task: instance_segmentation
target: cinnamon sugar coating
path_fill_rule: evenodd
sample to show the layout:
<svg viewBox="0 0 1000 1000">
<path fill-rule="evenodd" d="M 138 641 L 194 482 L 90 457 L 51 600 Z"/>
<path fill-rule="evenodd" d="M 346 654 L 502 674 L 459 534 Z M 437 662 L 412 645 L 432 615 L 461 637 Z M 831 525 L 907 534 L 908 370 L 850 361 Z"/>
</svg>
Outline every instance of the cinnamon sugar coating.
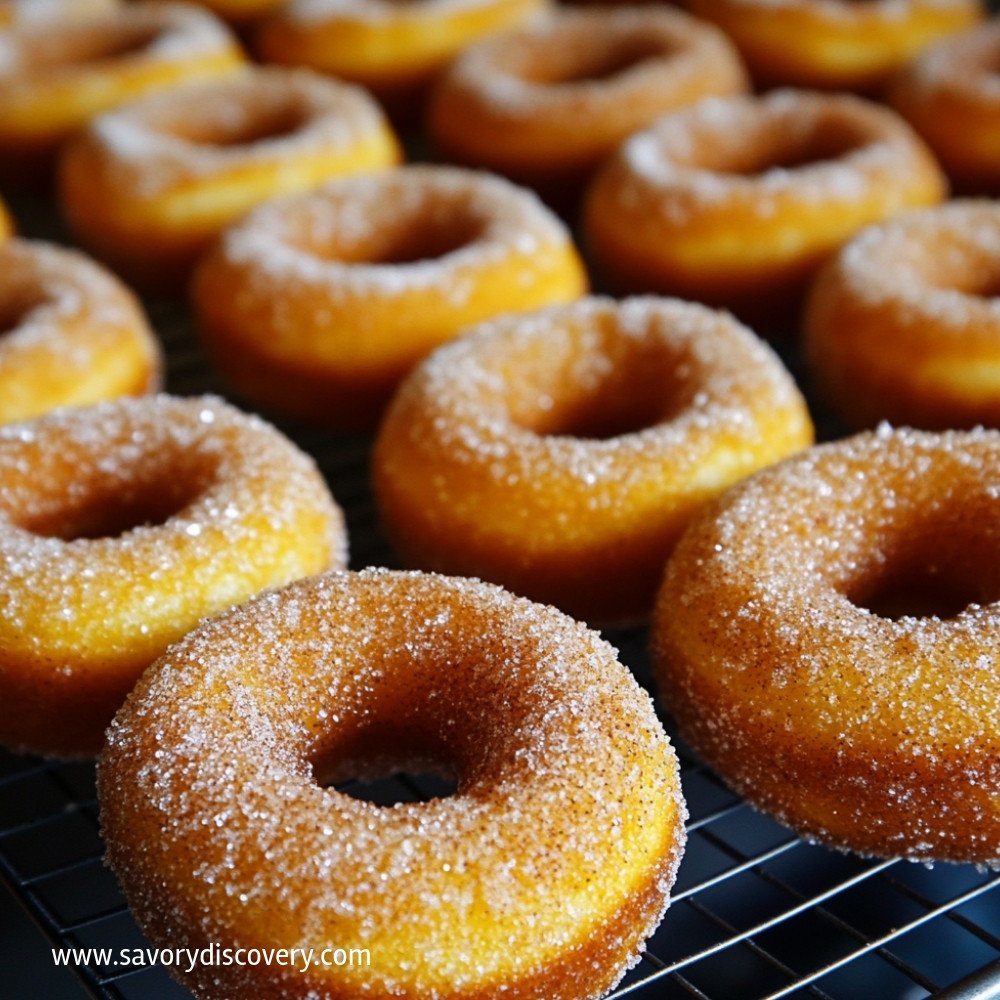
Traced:
<svg viewBox="0 0 1000 1000">
<path fill-rule="evenodd" d="M 1000 432 L 989 430 L 935 433 L 882 427 L 876 431 L 812 449 L 737 485 L 692 524 L 669 563 L 652 627 L 652 646 L 660 695 L 693 747 L 734 789 L 808 838 L 863 854 L 1000 865 Z"/>
<path fill-rule="evenodd" d="M 198 621 L 262 590 L 347 561 L 343 520 L 313 462 L 273 428 L 215 399 L 151 396 L 56 411 L 37 420 L 0 426 L 0 741 L 9 746 L 58 755 L 92 754 L 100 747 L 104 728 L 143 669 Z"/>
<path fill-rule="evenodd" d="M 619 979 L 662 916 L 685 839 L 675 756 L 646 695 L 599 636 L 557 612 L 471 580 L 371 570 L 322 575 L 273 592 L 206 623 L 179 642 L 143 677 L 110 728 L 99 768 L 101 819 L 109 859 L 141 924 L 153 941 L 194 948 L 206 946 L 369 949 L 371 965 L 293 969 L 271 966 L 173 969 L 204 1000 L 228 998 L 366 998 L 587 1000 L 601 995 Z M 456 773 L 457 792 L 429 801 L 382 807 L 323 786 L 352 775 L 428 765 Z"/>
</svg>

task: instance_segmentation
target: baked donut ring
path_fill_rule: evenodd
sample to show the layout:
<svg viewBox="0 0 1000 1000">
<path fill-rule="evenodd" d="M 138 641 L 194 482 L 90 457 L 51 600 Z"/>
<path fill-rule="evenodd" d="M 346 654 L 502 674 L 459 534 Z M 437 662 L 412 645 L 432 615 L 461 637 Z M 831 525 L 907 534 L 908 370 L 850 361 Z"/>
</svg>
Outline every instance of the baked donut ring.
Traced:
<svg viewBox="0 0 1000 1000">
<path fill-rule="evenodd" d="M 874 92 L 899 68 L 930 44 L 981 20 L 985 11 L 979 0 L 867 0 L 861 4 L 852 0 L 686 0 L 692 13 L 718 25 L 735 42 L 759 87 L 794 86 Z"/>
<path fill-rule="evenodd" d="M 469 47 L 452 63 L 433 90 L 428 109 L 428 129 L 437 148 L 451 161 L 488 168 L 535 188 L 550 200 L 567 200 L 566 188 L 577 193 L 587 176 L 627 137 L 664 114 L 708 96 L 740 93 L 748 88 L 747 76 L 734 47 L 718 29 L 672 8 L 647 7 L 557 8 L 547 16 Z"/>
<path fill-rule="evenodd" d="M 59 407 L 85 405 L 125 395 L 143 395 L 160 387 L 163 355 L 139 302 L 117 279 L 80 253 L 43 242 L 13 239 L 0 243 L 0 424 L 32 418 Z"/>
<path fill-rule="evenodd" d="M 955 185 L 964 192 L 1000 194 L 1000 94 L 996 85 L 996 68 L 1000 62 L 1000 19 L 993 20 L 931 46 L 894 77 L 887 91 L 887 99 L 910 123 L 929 145 Z"/>
<path fill-rule="evenodd" d="M 595 298 L 525 316 L 501 317 L 434 353 L 401 387 L 382 423 L 373 456 L 373 487 L 386 534 L 408 565 L 487 578 L 595 624 L 622 623 L 647 616 L 670 549 L 695 511 L 730 483 L 812 442 L 812 425 L 799 391 L 772 351 L 732 318 L 692 303 L 640 298 L 619 303 Z"/>
<path fill-rule="evenodd" d="M 262 590 L 346 561 L 343 520 L 312 461 L 271 427 L 213 399 L 151 396 L 57 411 L 34 421 L 0 426 L 0 743 L 56 756 L 92 754 L 100 748 L 103 731 L 140 673 L 170 644 L 199 621 Z"/>
<path fill-rule="evenodd" d="M 596 177 L 586 197 L 584 235 L 597 266 L 613 289 L 620 292 L 662 292 L 730 308 L 756 324 L 778 327 L 796 313 L 801 292 L 819 264 L 862 227 L 908 207 L 936 203 L 945 196 L 946 181 L 929 151 L 896 113 L 859 98 L 784 90 L 762 96 L 709 99 L 671 115 L 627 140 Z"/>
<path fill-rule="evenodd" d="M 483 998 L 590 1000 L 604 994 L 633 962 L 664 911 L 684 842 L 684 811 L 674 754 L 647 696 L 600 637 L 565 616 L 476 581 L 380 571 L 323 575 L 271 593 L 206 624 L 177 643 L 141 680 L 110 728 L 99 769 L 101 820 L 110 862 L 140 923 L 152 941 L 199 949 L 204 946 L 368 950 L 371 965 L 224 966 L 171 970 L 202 998 Z M 346 777 L 414 766 L 455 772 L 456 794 L 386 808 L 323 786 Z"/>
<path fill-rule="evenodd" d="M 376 102 L 361 89 L 300 70 L 257 68 L 223 78 L 155 93 L 96 119 L 64 152 L 60 166 L 60 201 L 70 227 L 82 243 L 143 289 L 168 290 L 179 286 L 197 257 L 226 225 L 263 200 L 313 188 L 336 176 L 370 171 L 397 164 L 401 156 L 399 145 Z"/>
<path fill-rule="evenodd" d="M 517 26 L 549 5 L 550 0 L 411 0 L 403 4 L 392 0 L 291 0 L 262 22 L 256 36 L 256 52 L 263 61 L 298 66 L 306 66 L 369 87 L 392 109 L 411 114 L 426 85 L 462 50 L 480 38 Z"/>
<path fill-rule="evenodd" d="M 0 28 L 27 23 L 38 23 L 44 21 L 51 23 L 58 19 L 83 18 L 106 13 L 118 7 L 121 0 L 0 0 Z"/>
<path fill-rule="evenodd" d="M 1000 865 L 1000 433 L 993 431 L 931 433 L 882 427 L 876 432 L 821 446 L 749 478 L 694 521 L 672 556 L 652 623 L 652 646 L 661 697 L 694 749 L 738 792 L 809 838 L 865 854 Z"/>
<path fill-rule="evenodd" d="M 805 314 L 806 350 L 811 376 L 832 409 L 853 427 L 871 426 L 883 419 L 898 424 L 941 429 L 986 425 L 1000 427 L 1000 302 L 994 296 L 1000 285 L 1000 203 L 983 200 L 950 202 L 940 206 L 904 213 L 859 235 L 821 272 L 810 294 Z"/>
<path fill-rule="evenodd" d="M 565 227 L 532 194 L 496 177 L 453 168 L 416 166 L 333 182 L 317 192 L 265 205 L 227 231 L 196 271 L 193 287 L 194 304 L 210 357 L 234 386 L 257 404 L 310 421 L 346 427 L 372 426 L 401 377 L 428 352 L 472 324 L 500 313 L 573 300 L 586 290 L 586 273 Z"/>
<path fill-rule="evenodd" d="M 215 77 L 231 72 L 245 60 L 234 38 L 221 21 L 200 8 L 181 3 L 140 2 L 123 5 L 101 16 L 55 23 L 45 22 L 13 26 L 0 34 L 0 179 L 16 182 L 38 181 L 38 172 L 46 173 L 57 148 L 77 129 L 99 113 L 153 90 L 173 86 L 180 82 Z"/>
</svg>

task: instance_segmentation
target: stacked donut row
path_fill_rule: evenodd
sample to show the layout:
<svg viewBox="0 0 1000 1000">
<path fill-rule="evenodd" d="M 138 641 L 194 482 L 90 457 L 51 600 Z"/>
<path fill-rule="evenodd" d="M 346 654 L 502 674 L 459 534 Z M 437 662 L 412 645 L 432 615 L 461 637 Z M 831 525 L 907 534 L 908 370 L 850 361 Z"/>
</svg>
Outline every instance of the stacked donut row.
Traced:
<svg viewBox="0 0 1000 1000">
<path fill-rule="evenodd" d="M 333 428 L 375 428 L 371 485 L 388 541 L 415 573 L 347 572 L 344 520 L 313 462 L 272 427 L 215 399 L 102 399 L 147 393 L 161 383 L 161 352 L 133 293 L 78 252 L 9 237 L 0 251 L 0 455 L 3 742 L 51 753 L 91 753 L 102 741 L 101 813 L 111 861 L 147 934 L 169 944 L 329 942 L 381 950 L 379 970 L 191 972 L 198 996 L 384 995 L 598 997 L 620 977 L 662 915 L 682 850 L 684 812 L 673 754 L 647 699 L 595 634 L 535 599 L 596 625 L 651 618 L 659 695 L 694 747 L 738 790 L 808 836 L 867 853 L 997 863 L 1000 851 L 997 670 L 1000 666 L 1000 435 L 994 430 L 878 430 L 817 448 L 804 397 L 774 351 L 737 318 L 794 326 L 802 294 L 811 378 L 850 423 L 955 428 L 997 423 L 995 288 L 1000 212 L 987 200 L 941 204 L 948 182 L 933 153 L 895 113 L 865 98 L 787 90 L 746 96 L 747 80 L 771 83 L 751 44 L 670 9 L 555 10 L 461 53 L 427 92 L 429 144 L 463 166 L 401 166 L 404 74 L 376 82 L 273 47 L 296 36 L 318 47 L 334 5 L 369 28 L 381 20 L 369 6 L 297 0 L 255 26 L 216 0 L 267 58 L 312 69 L 251 66 L 223 23 L 193 6 L 140 3 L 0 32 L 0 122 L 47 123 L 31 86 L 58 82 L 57 108 L 88 108 L 56 138 L 2 146 L 0 174 L 14 183 L 57 159 L 57 202 L 76 239 L 142 290 L 190 288 L 191 307 L 213 365 L 252 408 Z M 321 787 L 351 775 L 417 764 L 458 776 L 456 796 L 387 812 Z M 116 67 L 163 90 L 96 115 L 90 73 Z M 564 221 L 526 188 L 469 167 L 486 166 L 534 187 L 565 216 L 580 210 L 581 256 Z M 967 5 L 935 3 L 937 35 L 978 18 Z M 177 63 L 193 51 L 208 79 L 175 87 Z M 592 127 L 590 115 L 625 105 L 633 117 Z M 420 6 L 469 26 L 459 2 Z M 588 297 L 587 260 L 599 286 L 631 298 Z M 358 80 L 390 100 L 393 125 Z M 347 31 L 352 58 L 371 51 Z M 506 25 L 528 12 L 508 4 Z"/>
</svg>

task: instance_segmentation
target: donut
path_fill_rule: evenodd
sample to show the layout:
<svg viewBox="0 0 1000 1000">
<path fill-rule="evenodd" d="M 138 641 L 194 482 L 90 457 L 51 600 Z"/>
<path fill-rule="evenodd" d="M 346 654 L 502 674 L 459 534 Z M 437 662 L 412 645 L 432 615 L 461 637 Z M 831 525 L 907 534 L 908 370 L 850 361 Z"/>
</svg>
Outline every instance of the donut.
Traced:
<svg viewBox="0 0 1000 1000">
<path fill-rule="evenodd" d="M 611 288 L 619 292 L 660 292 L 730 308 L 755 325 L 780 327 L 796 310 L 804 285 L 820 263 L 862 227 L 908 207 L 937 203 L 947 191 L 943 175 L 927 148 L 895 113 L 857 97 L 784 90 L 757 97 L 712 98 L 666 117 L 628 140 L 598 173 L 587 194 L 584 212 L 584 237 L 597 267 Z"/>
<path fill-rule="evenodd" d="M 733 481 L 812 442 L 812 426 L 802 397 L 773 351 L 729 316 L 692 303 L 641 297 L 620 302 L 595 298 L 522 316 L 499 317 L 434 353 L 400 388 L 381 425 L 373 453 L 373 489 L 385 533 L 406 564 L 417 567 L 486 578 L 596 625 L 629 623 L 648 615 L 669 551 L 696 510 Z"/>
<path fill-rule="evenodd" d="M 496 314 L 573 300 L 585 291 L 587 275 L 565 227 L 529 192 L 489 175 L 446 167 L 414 166 L 333 182 L 317 192 L 263 206 L 228 230 L 195 271 L 192 297 L 209 356 L 237 390 L 260 406 L 316 423 L 355 428 L 373 426 L 398 381 L 423 355 L 469 326 Z"/>
<path fill-rule="evenodd" d="M 390 0 L 290 0 L 262 22 L 256 34 L 255 52 L 265 62 L 305 66 L 369 87 L 392 109 L 410 118 L 420 102 L 424 88 L 463 49 L 478 39 L 518 25 L 548 6 L 550 0 L 411 0 L 403 4 Z"/>
<path fill-rule="evenodd" d="M 120 0 L 0 0 L 0 28 L 6 28 L 12 25 L 46 21 L 51 22 L 57 19 L 76 18 L 83 18 L 105 13 L 118 7 Z"/>
<path fill-rule="evenodd" d="M 117 279 L 81 253 L 44 242 L 13 239 L 0 243 L 0 424 L 30 419 L 59 407 L 86 405 L 125 395 L 141 395 L 158 389 L 162 374 L 162 353 L 139 302 Z"/>
<path fill-rule="evenodd" d="M 226 225 L 263 200 L 313 188 L 338 175 L 366 172 L 397 164 L 401 149 L 376 102 L 362 90 L 299 69 L 257 68 L 227 77 L 155 93 L 99 117 L 63 151 L 59 174 L 60 203 L 70 227 L 81 242 L 143 289 L 172 289 L 181 284 L 195 260 Z"/>
<path fill-rule="evenodd" d="M 585 178 L 628 136 L 668 112 L 707 96 L 736 94 L 748 89 L 746 73 L 733 46 L 719 30 L 668 7 L 558 8 L 547 16 L 469 47 L 452 64 L 431 93 L 427 124 L 436 148 L 450 161 L 489 168 L 556 198 L 568 188 L 578 192 Z"/>
<path fill-rule="evenodd" d="M 910 123 L 929 145 L 957 188 L 967 193 L 1000 195 L 1000 89 L 997 85 L 995 68 L 1000 62 L 1000 19 L 995 19 L 933 45 L 901 70 L 888 86 L 887 99 Z"/>
<path fill-rule="evenodd" d="M 268 587 L 345 562 L 343 521 L 312 461 L 268 425 L 212 398 L 179 399 L 160 395 L 55 411 L 34 420 L 0 426 L 0 744 L 59 757 L 92 754 L 101 747 L 103 731 L 140 673 L 172 643 L 201 620 Z"/>
<path fill-rule="evenodd" d="M 964 200 L 906 213 L 862 232 L 823 269 L 811 291 L 805 312 L 806 352 L 812 381 L 833 411 L 848 424 L 857 427 L 873 426 L 881 420 L 932 429 L 972 427 L 978 424 L 1000 427 L 1000 301 L 994 295 L 1000 284 L 1000 203 L 983 200 Z"/>
<path fill-rule="evenodd" d="M 891 75 L 928 45 L 977 23 L 985 14 L 980 0 L 870 0 L 860 3 L 849 0 L 687 0 L 686 6 L 694 14 L 718 25 L 734 41 L 759 87 L 794 86 L 836 90 L 877 91 Z"/>
<path fill-rule="evenodd" d="M 70 135 L 97 114 L 153 90 L 230 73 L 244 61 L 241 49 L 221 21 L 202 9 L 182 3 L 130 2 L 103 15 L 80 19 L 19 24 L 0 32 L 0 179 L 14 183 L 37 182 L 39 172 L 47 174 L 55 152 Z"/>
<path fill-rule="evenodd" d="M 999 864 L 1000 855 L 1000 433 L 993 430 L 930 432 L 881 426 L 878 430 L 814 448 L 736 486 L 691 525 L 671 558 L 653 617 L 651 641 L 660 696 L 693 748 L 740 794 L 810 839 L 866 855 Z"/>
<path fill-rule="evenodd" d="M 208 622 L 175 645 L 139 683 L 110 728 L 99 766 L 99 799 L 108 859 L 150 940 L 187 948 L 220 947 L 367 951 L 371 964 L 203 966 L 170 969 L 203 999 L 309 997 L 321 1000 L 378 997 L 590 1000 L 604 994 L 639 957 L 638 950 L 665 910 L 684 841 L 684 814 L 674 754 L 646 695 L 599 636 L 563 615 L 477 581 L 384 571 L 327 574 L 291 585 Z M 346 777 L 415 766 L 444 771 L 458 778 L 455 794 L 387 807 L 327 787 Z"/>
</svg>

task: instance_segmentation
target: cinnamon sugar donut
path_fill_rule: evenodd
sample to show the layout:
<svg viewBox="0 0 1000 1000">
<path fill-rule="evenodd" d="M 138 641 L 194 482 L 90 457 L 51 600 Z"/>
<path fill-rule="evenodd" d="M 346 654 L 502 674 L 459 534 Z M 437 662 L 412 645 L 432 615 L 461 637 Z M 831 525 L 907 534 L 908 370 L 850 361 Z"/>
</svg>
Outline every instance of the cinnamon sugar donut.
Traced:
<svg viewBox="0 0 1000 1000">
<path fill-rule="evenodd" d="M 257 34 L 256 51 L 264 61 L 310 67 L 366 86 L 392 105 L 406 104 L 463 49 L 482 37 L 516 26 L 547 7 L 550 0 L 411 0 L 403 4 L 392 0 L 291 0 L 263 22 Z"/>
<path fill-rule="evenodd" d="M 64 151 L 60 164 L 61 205 L 74 234 L 88 247 L 143 289 L 175 288 L 193 262 L 224 226 L 264 200 L 313 188 L 338 175 L 368 172 L 398 163 L 400 148 L 378 105 L 363 90 L 300 70 L 255 68 L 220 80 L 203 82 L 156 93 L 100 117 Z"/>
<path fill-rule="evenodd" d="M 58 407 L 85 405 L 124 395 L 141 395 L 159 388 L 162 370 L 162 354 L 139 302 L 116 278 L 78 252 L 41 242 L 13 239 L 0 244 L 0 424 L 32 418 Z"/>
<path fill-rule="evenodd" d="M 977 23 L 984 15 L 984 6 L 977 0 L 832 0 L 687 0 L 687 6 L 694 14 L 718 25 L 736 44 L 759 86 L 788 85 L 828 89 L 875 91 L 898 69 L 931 43 Z"/>
<path fill-rule="evenodd" d="M 109 861 L 149 939 L 173 947 L 222 947 L 366 950 L 371 964 L 220 966 L 170 969 L 203 999 L 311 997 L 320 1000 L 378 997 L 597 1000 L 639 959 L 638 948 L 661 918 L 684 843 L 684 809 L 673 752 L 647 696 L 599 636 L 559 613 L 476 581 L 368 570 L 320 576 L 271 593 L 206 624 L 180 641 L 141 680 L 110 728 L 98 771 L 101 818 Z M 456 793 L 385 808 L 324 786 L 353 775 L 427 765 L 457 775 Z"/>
<path fill-rule="evenodd" d="M 878 431 L 816 448 L 738 484 L 691 525 L 670 561 L 651 632 L 661 697 L 694 749 L 736 790 L 807 837 L 867 855 L 1000 864 L 1000 432 L 987 431 L 932 433 L 883 427 Z"/>
<path fill-rule="evenodd" d="M 120 0 L 0 0 L 0 29 L 13 25 L 45 21 L 52 22 L 58 19 L 83 18 L 105 13 L 119 6 Z"/>
<path fill-rule="evenodd" d="M 1000 285 L 1000 203 L 984 201 L 954 201 L 937 207 L 905 213 L 856 237 L 822 272 L 812 290 L 805 314 L 806 348 L 812 378 L 836 413 L 853 426 L 872 426 L 880 420 L 928 428 L 971 427 L 978 424 L 1000 427 L 1000 301 L 994 296 Z"/>
<path fill-rule="evenodd" d="M 200 8 L 180 3 L 141 2 L 124 5 L 103 15 L 73 20 L 17 25 L 0 33 L 0 179 L 19 181 L 32 180 L 70 134 L 99 113 L 146 93 L 185 81 L 215 77 L 231 72 L 244 61 L 239 47 L 222 22 Z"/>
<path fill-rule="evenodd" d="M 211 358 L 234 386 L 259 405 L 315 422 L 354 427 L 373 425 L 397 382 L 424 355 L 471 324 L 497 314 L 575 299 L 586 289 L 586 274 L 564 226 L 530 193 L 497 178 L 458 169 L 416 166 L 334 182 L 317 192 L 263 206 L 227 231 L 196 272 L 193 288 L 195 307 Z"/>
<path fill-rule="evenodd" d="M 997 79 L 997 68 L 1000 64 L 1000 19 L 995 19 L 930 47 L 897 75 L 888 89 L 888 100 L 910 123 L 929 145 L 956 186 L 965 191 L 1000 194 L 1000 86 Z"/>
<path fill-rule="evenodd" d="M 764 96 L 706 100 L 689 110 L 677 112 L 628 140 L 597 176 L 588 193 L 584 222 L 586 239 L 596 263 L 614 289 L 625 292 L 650 291 L 669 293 L 728 307 L 757 322 L 772 322 L 771 312 L 783 321 L 793 313 L 804 285 L 819 263 L 861 228 L 906 207 L 937 203 L 946 191 L 943 175 L 926 147 L 896 114 L 857 97 L 777 90 Z"/>
<path fill-rule="evenodd" d="M 699 305 L 672 300 L 636 299 L 621 303 L 594 298 L 521 317 L 501 317 L 433 354 L 402 386 L 384 418 L 373 454 L 373 487 L 388 538 L 409 565 L 487 578 L 595 624 L 630 622 L 648 613 L 670 549 L 694 512 L 733 481 L 812 442 L 812 426 L 802 398 L 774 353 L 732 318 Z"/>
<path fill-rule="evenodd" d="M 747 76 L 732 44 L 714 27 L 668 7 L 558 8 L 546 17 L 471 46 L 454 61 L 434 90 L 429 105 L 429 130 L 437 147 L 451 160 L 486 167 L 538 189 L 551 198 L 559 197 L 568 186 L 574 190 L 623 139 L 666 113 L 710 95 L 729 95 L 747 90 Z"/>
<path fill-rule="evenodd" d="M 213 399 L 152 396 L 57 411 L 33 421 L 0 426 L 0 741 L 9 746 L 58 755 L 91 754 L 99 748 L 104 729 L 141 672 L 172 643 L 199 621 L 268 587 L 345 562 L 343 521 L 312 461 L 266 424 Z"/>
</svg>

